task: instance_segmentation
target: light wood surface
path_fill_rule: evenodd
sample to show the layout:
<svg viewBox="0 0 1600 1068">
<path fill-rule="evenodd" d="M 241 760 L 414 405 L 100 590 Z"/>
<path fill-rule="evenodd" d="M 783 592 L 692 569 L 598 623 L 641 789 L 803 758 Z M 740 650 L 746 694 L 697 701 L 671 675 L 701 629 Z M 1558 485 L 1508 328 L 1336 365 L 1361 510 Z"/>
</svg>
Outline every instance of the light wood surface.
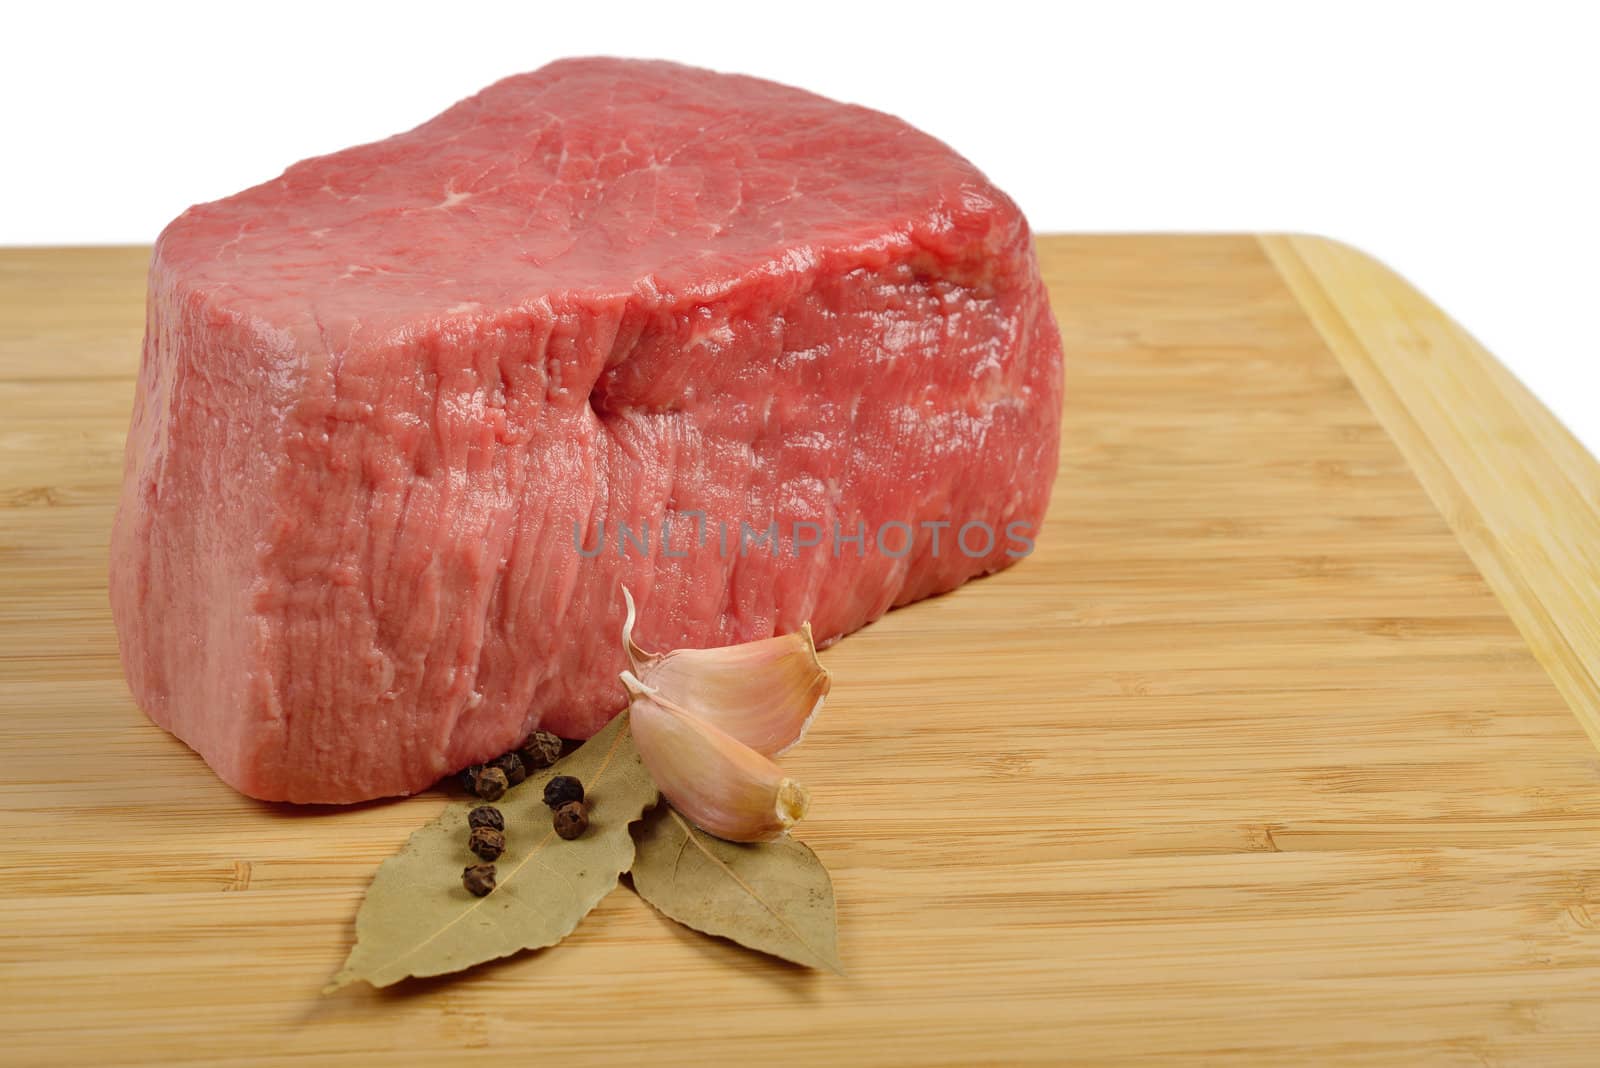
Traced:
<svg viewBox="0 0 1600 1068">
<path fill-rule="evenodd" d="M 256 804 L 235 794 L 131 704 L 120 677 L 105 595 L 105 550 L 141 327 L 143 249 L 0 251 L 0 1062 L 11 1064 L 458 1064 L 475 1051 L 496 1063 L 831 1063 L 1594 1064 L 1600 1047 L 1600 758 L 1579 722 L 1595 723 L 1597 466 L 1507 374 L 1411 288 L 1354 251 L 1312 238 L 1046 237 L 1040 251 L 1069 349 L 1063 468 L 1038 552 L 1013 570 L 894 614 L 823 654 L 836 682 L 825 716 L 786 763 L 813 788 L 814 812 L 800 832 L 834 872 L 846 978 L 805 973 L 676 927 L 619 889 L 563 945 L 453 978 L 317 996 L 350 947 L 354 910 L 376 865 L 445 802 L 443 794 L 337 810 Z"/>
<path fill-rule="evenodd" d="M 1326 341 L 1415 470 L 1434 501 L 1598 746 L 1600 742 L 1600 465 L 1530 392 L 1477 342 L 1380 263 L 1345 244 L 1303 236 L 1268 235 L 1261 242 Z"/>
</svg>

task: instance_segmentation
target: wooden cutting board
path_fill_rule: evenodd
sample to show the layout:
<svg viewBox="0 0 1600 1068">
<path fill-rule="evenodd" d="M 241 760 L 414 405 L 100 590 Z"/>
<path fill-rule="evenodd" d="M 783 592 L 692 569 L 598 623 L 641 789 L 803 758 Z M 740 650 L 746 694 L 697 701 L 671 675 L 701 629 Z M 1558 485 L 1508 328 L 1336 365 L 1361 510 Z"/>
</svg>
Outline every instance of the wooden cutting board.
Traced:
<svg viewBox="0 0 1600 1068">
<path fill-rule="evenodd" d="M 351 946 L 355 908 L 377 864 L 447 801 L 442 793 L 345 809 L 258 804 L 236 795 L 133 706 L 121 681 L 105 592 L 106 547 L 142 323 L 144 249 L 0 252 L 0 1061 L 17 1064 L 480 1063 L 819 1063 L 1150 1062 L 1361 1064 L 1591 1064 L 1600 1058 L 1600 468 L 1507 372 L 1408 285 L 1357 251 L 1312 237 L 1045 237 L 1039 247 L 1069 351 L 1063 469 L 1037 553 L 1010 571 L 891 615 L 824 654 L 836 684 L 825 716 L 788 762 L 816 795 L 802 834 L 835 873 L 846 979 L 781 965 L 673 925 L 620 888 L 562 945 L 449 979 L 317 994 Z"/>
</svg>

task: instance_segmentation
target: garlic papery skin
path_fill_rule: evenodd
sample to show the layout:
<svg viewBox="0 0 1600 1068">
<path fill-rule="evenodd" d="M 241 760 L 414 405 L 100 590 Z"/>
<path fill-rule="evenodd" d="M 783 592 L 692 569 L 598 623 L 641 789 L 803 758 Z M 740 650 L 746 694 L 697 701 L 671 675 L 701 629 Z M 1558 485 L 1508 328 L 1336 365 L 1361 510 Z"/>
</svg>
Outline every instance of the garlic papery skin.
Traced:
<svg viewBox="0 0 1600 1068">
<path fill-rule="evenodd" d="M 775 757 L 799 741 L 822 706 L 831 687 L 831 675 L 819 662 L 809 623 L 790 634 L 736 645 L 705 649 L 679 649 L 662 654 L 646 652 L 632 641 L 635 607 L 630 592 L 623 588 L 627 611 L 622 637 L 633 672 L 638 681 L 679 708 L 716 727 L 760 753 Z"/>
<path fill-rule="evenodd" d="M 805 812 L 810 798 L 803 785 L 788 777 L 773 761 L 712 724 L 688 712 L 626 670 L 620 675 L 630 697 L 630 728 L 639 754 L 663 796 L 684 816 L 707 833 L 736 842 L 768 841 L 785 833 Z"/>
</svg>

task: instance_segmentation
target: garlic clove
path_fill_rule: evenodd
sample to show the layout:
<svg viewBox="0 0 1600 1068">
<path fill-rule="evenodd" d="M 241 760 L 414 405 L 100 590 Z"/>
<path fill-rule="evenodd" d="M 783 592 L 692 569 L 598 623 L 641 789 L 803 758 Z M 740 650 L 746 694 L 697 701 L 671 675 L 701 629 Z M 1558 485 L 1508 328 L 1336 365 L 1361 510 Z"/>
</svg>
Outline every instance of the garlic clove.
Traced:
<svg viewBox="0 0 1600 1068">
<path fill-rule="evenodd" d="M 766 841 L 780 836 L 804 815 L 810 799 L 805 787 L 787 776 L 772 760 L 710 723 L 676 705 L 671 699 L 626 671 L 620 675 L 630 697 L 630 728 L 639 754 L 663 796 L 688 819 L 708 833 L 736 842 Z"/>
<path fill-rule="evenodd" d="M 624 585 L 622 589 L 625 602 L 625 618 L 622 631 L 623 646 L 633 672 L 638 673 L 649 665 L 660 659 L 660 655 L 647 653 L 633 642 L 632 632 L 637 616 L 635 603 L 628 588 Z"/>
<path fill-rule="evenodd" d="M 819 662 L 809 623 L 794 633 L 736 645 L 707 649 L 680 649 L 661 654 L 647 653 L 633 642 L 632 630 L 636 615 L 631 593 L 623 588 L 627 611 L 622 638 L 636 679 L 683 710 L 710 723 L 760 753 L 774 757 L 799 742 L 823 704 L 831 686 L 831 675 Z"/>
</svg>

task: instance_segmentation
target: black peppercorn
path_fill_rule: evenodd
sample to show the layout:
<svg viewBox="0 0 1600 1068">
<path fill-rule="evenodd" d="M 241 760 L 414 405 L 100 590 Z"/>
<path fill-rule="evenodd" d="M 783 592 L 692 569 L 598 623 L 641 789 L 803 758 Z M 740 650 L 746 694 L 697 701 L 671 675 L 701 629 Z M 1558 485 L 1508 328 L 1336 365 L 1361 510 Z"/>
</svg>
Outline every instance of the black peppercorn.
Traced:
<svg viewBox="0 0 1600 1068">
<path fill-rule="evenodd" d="M 585 794 L 581 782 L 573 776 L 561 775 L 554 777 L 546 784 L 543 795 L 544 804 L 554 809 L 573 801 L 583 801 Z"/>
<path fill-rule="evenodd" d="M 471 829 L 486 827 L 499 831 L 503 831 L 505 826 L 503 814 L 496 807 L 489 805 L 483 805 L 472 808 L 468 814 L 468 824 Z"/>
<path fill-rule="evenodd" d="M 469 848 L 483 860 L 492 861 L 496 859 L 503 853 L 505 846 L 505 839 L 502 831 L 489 827 L 477 827 L 472 830 L 469 839 Z"/>
<path fill-rule="evenodd" d="M 468 793 L 475 793 L 477 776 L 483 769 L 484 765 L 472 765 L 462 770 L 459 774 L 459 782 L 463 790 Z"/>
<path fill-rule="evenodd" d="M 521 758 L 514 752 L 509 752 L 493 760 L 489 765 L 501 769 L 506 775 L 509 786 L 515 786 L 526 780 L 527 772 Z"/>
<path fill-rule="evenodd" d="M 520 745 L 517 752 L 527 770 L 531 771 L 551 766 L 560 758 L 563 744 L 560 738 L 546 730 L 534 730 Z"/>
<path fill-rule="evenodd" d="M 588 827 L 587 809 L 583 801 L 569 801 L 556 808 L 553 814 L 553 824 L 557 834 L 566 841 L 580 837 Z"/>
<path fill-rule="evenodd" d="M 496 868 L 494 864 L 475 864 L 464 867 L 462 879 L 464 887 L 472 894 L 479 897 L 485 896 L 495 889 L 496 879 Z"/>
<path fill-rule="evenodd" d="M 497 766 L 487 766 L 475 777 L 475 793 L 485 801 L 495 801 L 501 798 L 509 787 L 509 780 L 505 772 Z"/>
</svg>

